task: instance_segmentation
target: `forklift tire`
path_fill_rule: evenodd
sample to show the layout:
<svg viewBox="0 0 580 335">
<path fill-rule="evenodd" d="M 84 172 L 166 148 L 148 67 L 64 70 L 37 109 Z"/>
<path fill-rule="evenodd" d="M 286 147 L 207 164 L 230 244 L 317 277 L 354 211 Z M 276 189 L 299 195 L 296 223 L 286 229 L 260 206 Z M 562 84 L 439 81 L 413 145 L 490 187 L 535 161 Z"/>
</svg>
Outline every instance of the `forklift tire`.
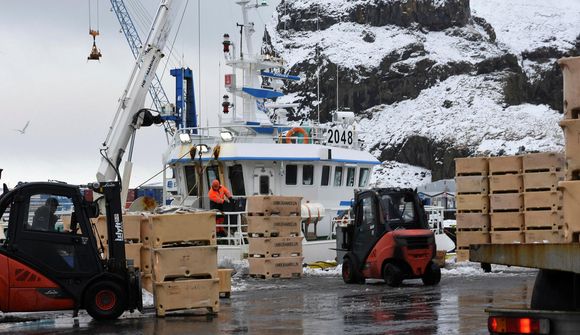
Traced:
<svg viewBox="0 0 580 335">
<path fill-rule="evenodd" d="M 357 282 L 358 281 L 357 274 L 356 266 L 351 258 L 347 256 L 342 262 L 342 279 L 345 283 L 349 284 L 353 284 Z"/>
<path fill-rule="evenodd" d="M 384 265 L 383 270 L 383 276 L 384 280 L 387 285 L 392 287 L 396 287 L 400 286 L 403 280 L 403 276 L 402 271 L 397 265 L 390 263 L 388 263 Z"/>
<path fill-rule="evenodd" d="M 440 282 L 441 278 L 441 270 L 439 266 L 433 262 L 430 262 L 430 263 L 427 267 L 425 272 L 421 278 L 424 285 L 429 286 L 437 285 Z"/>
<path fill-rule="evenodd" d="M 103 320 L 113 320 L 118 318 L 125 310 L 127 299 L 126 294 L 116 282 L 108 280 L 104 280 L 95 283 L 90 286 L 86 292 L 85 297 L 85 308 L 90 316 L 98 321 Z"/>
</svg>

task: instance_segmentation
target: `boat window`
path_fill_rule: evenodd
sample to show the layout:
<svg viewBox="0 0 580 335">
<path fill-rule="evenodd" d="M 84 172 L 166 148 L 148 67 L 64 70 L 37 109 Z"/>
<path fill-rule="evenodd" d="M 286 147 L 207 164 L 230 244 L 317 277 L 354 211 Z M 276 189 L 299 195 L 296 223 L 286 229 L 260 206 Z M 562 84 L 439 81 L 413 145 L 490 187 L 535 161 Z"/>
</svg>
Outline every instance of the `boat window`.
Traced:
<svg viewBox="0 0 580 335">
<path fill-rule="evenodd" d="M 334 186 L 341 186 L 342 184 L 342 177 L 343 169 L 341 166 L 337 166 L 336 168 L 335 166 L 334 181 Z"/>
<path fill-rule="evenodd" d="M 324 166 L 322 167 L 321 186 L 327 186 L 329 185 L 330 173 L 330 166 Z"/>
<path fill-rule="evenodd" d="M 242 196 L 246 196 L 244 181 L 243 173 L 243 169 L 240 163 L 229 167 L 229 177 L 230 183 L 232 190 L 233 195 Z"/>
<path fill-rule="evenodd" d="M 213 180 L 218 179 L 219 181 L 218 172 L 218 166 L 214 166 L 208 166 L 206 169 L 206 171 L 208 182 L 207 186 L 208 188 L 209 189 Z"/>
<path fill-rule="evenodd" d="M 297 165 L 286 165 L 286 185 L 297 185 Z"/>
<path fill-rule="evenodd" d="M 184 167 L 185 176 L 187 189 L 187 194 L 191 196 L 197 196 L 198 192 L 197 180 L 196 176 L 195 167 L 196 166 L 190 165 Z"/>
<path fill-rule="evenodd" d="M 348 167 L 350 168 L 347 168 L 347 175 L 346 186 L 354 186 L 355 180 L 355 174 L 356 168 L 352 167 Z"/>
<path fill-rule="evenodd" d="M 261 175 L 259 179 L 259 189 L 260 195 L 266 195 L 270 194 L 270 187 L 269 183 L 270 179 L 269 176 L 265 175 Z"/>
<path fill-rule="evenodd" d="M 304 165 L 303 168 L 302 178 L 303 180 L 303 185 L 313 185 L 314 181 L 314 166 L 312 165 Z"/>
<path fill-rule="evenodd" d="M 360 169 L 359 180 L 359 184 L 358 182 L 359 187 L 366 187 L 368 183 L 369 179 L 369 175 L 370 175 L 369 171 L 371 171 L 367 168 L 362 168 Z"/>
</svg>

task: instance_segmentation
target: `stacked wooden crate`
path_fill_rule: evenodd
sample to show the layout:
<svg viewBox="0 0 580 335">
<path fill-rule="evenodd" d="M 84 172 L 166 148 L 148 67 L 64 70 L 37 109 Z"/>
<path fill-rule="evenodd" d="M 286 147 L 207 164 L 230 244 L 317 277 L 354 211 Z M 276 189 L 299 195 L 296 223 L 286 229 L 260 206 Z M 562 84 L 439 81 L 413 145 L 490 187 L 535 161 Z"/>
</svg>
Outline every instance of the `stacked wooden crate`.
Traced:
<svg viewBox="0 0 580 335">
<path fill-rule="evenodd" d="M 522 165 L 522 156 L 504 156 L 502 157 L 493 157 L 489 158 L 490 183 L 491 240 L 491 244 L 519 243 L 524 243 L 524 215 L 523 211 L 524 207 L 523 190 Z"/>
<path fill-rule="evenodd" d="M 195 212 L 194 213 L 176 214 L 151 215 L 141 224 L 141 234 L 143 242 L 142 257 L 144 289 L 152 289 L 157 315 L 164 316 L 168 312 L 179 310 L 204 309 L 212 313 L 219 312 L 219 284 L 217 264 L 217 249 L 215 227 L 215 212 Z"/>
<path fill-rule="evenodd" d="M 558 184 L 564 177 L 563 166 L 564 168 L 564 158 L 562 154 L 556 153 L 542 153 L 523 156 L 524 183 L 525 229 L 525 243 L 559 243 L 563 242 L 563 234 L 562 195 L 558 188 Z"/>
<path fill-rule="evenodd" d="M 143 245 L 140 232 L 141 222 L 145 217 L 138 214 L 129 214 L 127 215 L 123 215 L 123 223 L 126 259 L 133 260 L 134 267 L 138 269 L 142 269 L 141 260 L 141 249 Z M 93 228 L 95 235 L 100 241 L 97 242 L 99 247 L 101 242 L 103 246 L 103 257 L 108 259 L 108 234 L 106 216 L 102 215 L 93 220 Z"/>
<path fill-rule="evenodd" d="M 564 79 L 564 119 L 559 123 L 564 132 L 565 140 L 565 181 L 560 182 L 559 186 L 563 194 L 564 241 L 569 242 L 580 242 L 580 139 L 580 96 L 578 93 L 580 90 L 580 57 L 562 58 L 558 62 L 562 70 Z"/>
<path fill-rule="evenodd" d="M 284 278 L 301 277 L 303 256 L 302 249 L 302 238 L 300 232 L 301 197 L 277 196 L 253 196 L 247 198 L 247 217 L 249 244 L 249 274 L 254 277 L 258 277 L 267 279 L 274 278 Z"/>
<path fill-rule="evenodd" d="M 488 196 L 489 188 L 488 173 L 489 171 L 487 158 L 483 157 L 477 157 L 473 158 L 460 158 L 456 159 L 456 181 L 457 227 L 457 261 L 465 261 L 469 259 L 469 244 L 482 244 L 489 243 L 490 239 L 489 230 L 489 205 Z"/>
</svg>

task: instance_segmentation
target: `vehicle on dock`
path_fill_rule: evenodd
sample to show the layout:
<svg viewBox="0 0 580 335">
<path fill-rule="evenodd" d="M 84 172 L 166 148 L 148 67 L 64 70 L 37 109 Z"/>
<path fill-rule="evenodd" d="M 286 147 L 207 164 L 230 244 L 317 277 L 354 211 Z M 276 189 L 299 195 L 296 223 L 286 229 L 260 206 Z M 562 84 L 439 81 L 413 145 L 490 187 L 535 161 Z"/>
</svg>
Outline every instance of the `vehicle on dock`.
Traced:
<svg viewBox="0 0 580 335">
<path fill-rule="evenodd" d="M 421 278 L 425 285 L 435 285 L 439 283 L 441 276 L 440 268 L 434 261 L 436 254 L 436 246 L 434 233 L 429 229 L 425 212 L 422 204 L 416 192 L 410 189 L 390 188 L 380 188 L 355 192 L 354 201 L 351 212 L 354 218 L 338 228 L 337 233 L 340 237 L 337 241 L 337 249 L 339 257 L 342 262 L 342 276 L 345 283 L 364 283 L 367 278 L 383 279 L 390 286 L 399 286 L 404 279 Z"/>
</svg>

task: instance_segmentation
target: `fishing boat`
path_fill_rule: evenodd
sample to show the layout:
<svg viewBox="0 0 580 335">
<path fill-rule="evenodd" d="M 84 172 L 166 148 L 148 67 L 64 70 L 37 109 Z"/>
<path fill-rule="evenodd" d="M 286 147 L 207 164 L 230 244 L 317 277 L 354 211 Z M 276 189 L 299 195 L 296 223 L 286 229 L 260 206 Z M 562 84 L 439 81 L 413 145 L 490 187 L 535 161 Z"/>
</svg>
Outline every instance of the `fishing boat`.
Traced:
<svg viewBox="0 0 580 335">
<path fill-rule="evenodd" d="M 241 7 L 243 20 L 241 27 L 240 45 L 231 41 L 228 34 L 224 35 L 223 47 L 225 64 L 232 70 L 223 77 L 227 93 L 223 98 L 218 125 L 202 127 L 183 127 L 177 130 L 163 159 L 170 172 L 164 175 L 165 195 L 170 197 L 173 205 L 210 209 L 207 193 L 213 180 L 217 179 L 233 193 L 236 204 L 224 213 L 228 219 L 222 225 L 228 235 L 218 240 L 218 258 L 240 259 L 247 251 L 247 237 L 244 218 L 246 197 L 256 195 L 281 195 L 302 197 L 302 217 L 303 253 L 305 262 L 334 260 L 336 256 L 335 228 L 338 218 L 344 219 L 344 214 L 349 210 L 355 189 L 367 188 L 373 167 L 381 163 L 367 151 L 362 150 L 353 112 L 335 112 L 332 122 L 322 124 L 314 120 L 288 122 L 288 109 L 298 105 L 275 103 L 285 94 L 280 90 L 286 81 L 300 81 L 299 77 L 285 73 L 284 60 L 271 55 L 254 53 L 252 42 L 254 24 L 248 20 L 248 11 L 266 5 L 243 0 L 237 0 L 237 4 Z"/>
</svg>

